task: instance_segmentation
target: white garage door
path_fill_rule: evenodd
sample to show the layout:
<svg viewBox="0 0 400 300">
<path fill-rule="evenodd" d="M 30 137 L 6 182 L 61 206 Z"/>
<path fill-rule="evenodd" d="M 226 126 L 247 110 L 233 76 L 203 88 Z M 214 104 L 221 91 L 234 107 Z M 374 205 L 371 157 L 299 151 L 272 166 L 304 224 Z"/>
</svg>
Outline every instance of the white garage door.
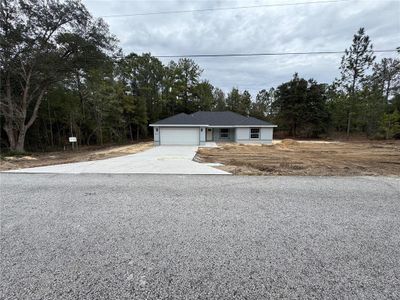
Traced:
<svg viewBox="0 0 400 300">
<path fill-rule="evenodd" d="M 199 145 L 199 128 L 160 128 L 160 144 L 163 145 Z"/>
</svg>

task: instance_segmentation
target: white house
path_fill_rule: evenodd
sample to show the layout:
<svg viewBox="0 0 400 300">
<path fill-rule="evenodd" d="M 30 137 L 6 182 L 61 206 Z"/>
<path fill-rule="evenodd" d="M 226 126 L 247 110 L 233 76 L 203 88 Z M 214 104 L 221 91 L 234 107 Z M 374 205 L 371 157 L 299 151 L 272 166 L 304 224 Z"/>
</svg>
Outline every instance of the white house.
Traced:
<svg viewBox="0 0 400 300">
<path fill-rule="evenodd" d="M 273 128 L 277 126 L 265 121 L 252 117 L 248 117 L 229 111 L 218 112 L 201 111 L 191 114 L 181 113 L 149 125 L 154 128 L 154 143 L 157 145 L 203 145 L 207 142 L 226 142 L 271 144 L 273 137 Z"/>
</svg>

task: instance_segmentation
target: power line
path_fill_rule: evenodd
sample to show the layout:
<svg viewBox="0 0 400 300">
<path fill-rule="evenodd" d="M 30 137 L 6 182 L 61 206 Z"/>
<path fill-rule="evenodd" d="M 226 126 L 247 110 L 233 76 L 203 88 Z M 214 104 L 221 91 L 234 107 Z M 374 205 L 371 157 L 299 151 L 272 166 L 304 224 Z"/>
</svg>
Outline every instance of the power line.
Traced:
<svg viewBox="0 0 400 300">
<path fill-rule="evenodd" d="M 344 54 L 346 51 L 311 51 L 307 52 L 278 52 L 256 53 L 233 53 L 211 54 L 194 54 L 172 55 L 153 55 L 148 52 L 141 54 L 149 54 L 153 57 L 160 58 L 208 58 L 231 57 L 247 57 L 270 56 L 279 56 L 302 55 L 315 55 Z M 399 49 L 386 49 L 382 50 L 372 50 L 373 53 L 391 53 L 389 52 L 398 53 Z M 85 59 L 93 61 L 94 60 L 103 60 L 103 58 L 94 57 L 90 56 L 86 56 Z M 115 59 L 120 59 L 116 57 Z"/>
<path fill-rule="evenodd" d="M 154 57 L 161 58 L 208 58 L 229 57 L 242 57 L 265 56 L 275 56 L 298 55 L 311 55 L 334 54 L 342 54 L 346 51 L 310 51 L 308 52 L 277 52 L 255 53 L 234 53 L 212 54 L 196 54 L 174 55 L 153 55 Z M 399 52 L 395 49 L 386 49 L 384 50 L 373 50 L 374 53 Z"/>
<path fill-rule="evenodd" d="M 153 55 L 149 52 L 143 52 L 142 54 L 149 54 L 153 57 L 158 58 L 208 58 L 231 57 L 246 57 L 269 56 L 279 56 L 302 55 L 315 55 L 344 54 L 346 51 L 311 51 L 309 52 L 280 52 L 258 53 L 233 53 L 211 54 L 194 54 L 172 55 Z M 392 52 L 395 53 L 399 53 L 400 47 L 397 49 L 372 50 L 373 53 L 388 53 Z M 95 61 L 99 60 L 100 61 L 105 60 L 102 58 L 85 55 L 85 61 Z M 115 57 L 112 59 L 123 59 L 124 57 Z M 139 56 L 141 55 L 137 53 L 135 53 Z"/>
<path fill-rule="evenodd" d="M 268 4 L 248 6 L 229 7 L 213 8 L 198 9 L 188 10 L 178 10 L 166 11 L 150 12 L 130 14 L 108 15 L 99 16 L 102 18 L 110 18 L 131 17 L 139 16 L 158 15 L 176 14 L 187 13 L 202 12 L 213 11 L 234 10 L 259 8 L 274 7 L 293 6 L 302 5 L 323 4 L 343 2 L 348 2 L 352 0 L 327 0 L 325 1 L 312 1 L 306 2 L 284 3 Z"/>
</svg>

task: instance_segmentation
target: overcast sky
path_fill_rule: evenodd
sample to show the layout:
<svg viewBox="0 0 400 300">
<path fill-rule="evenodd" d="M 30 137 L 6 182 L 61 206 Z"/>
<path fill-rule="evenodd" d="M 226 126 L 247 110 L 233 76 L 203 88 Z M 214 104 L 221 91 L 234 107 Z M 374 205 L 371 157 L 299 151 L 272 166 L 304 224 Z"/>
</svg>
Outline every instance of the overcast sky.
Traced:
<svg viewBox="0 0 400 300">
<path fill-rule="evenodd" d="M 150 52 L 154 55 L 172 55 L 222 53 L 287 52 L 324 51 L 340 51 L 350 46 L 354 33 L 361 27 L 365 27 L 367 33 L 371 38 L 375 49 L 393 49 L 400 46 L 400 0 L 391 1 L 385 0 L 365 0 L 333 3 L 217 11 L 178 14 L 141 16 L 117 18 L 104 17 L 112 33 L 116 35 L 125 54 L 132 52 L 139 53 Z M 285 81 L 290 80 L 294 72 L 305 78 L 313 78 L 320 82 L 330 82 L 339 75 L 338 70 L 341 54 L 330 55 L 262 57 L 194 58 L 203 70 L 202 78 L 207 79 L 214 85 L 228 91 L 234 86 L 241 90 L 248 89 L 254 96 L 260 89 L 274 87 Z M 315 1 L 311 0 L 218 1 L 200 0 L 194 1 L 166 0 L 159 1 L 115 0 L 83 0 L 94 17 L 122 14 L 131 14 L 164 11 L 245 6 L 253 5 Z M 397 54 L 377 54 L 378 60 L 384 56 L 393 56 Z M 166 64 L 170 59 L 161 59 Z"/>
</svg>

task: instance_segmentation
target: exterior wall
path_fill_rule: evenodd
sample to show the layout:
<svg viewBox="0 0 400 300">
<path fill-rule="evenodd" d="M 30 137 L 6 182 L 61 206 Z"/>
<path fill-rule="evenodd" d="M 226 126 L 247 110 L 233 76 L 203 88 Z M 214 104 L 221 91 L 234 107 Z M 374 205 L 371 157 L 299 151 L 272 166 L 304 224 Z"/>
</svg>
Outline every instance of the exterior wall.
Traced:
<svg viewBox="0 0 400 300">
<path fill-rule="evenodd" d="M 154 136 L 154 145 L 158 145 L 156 146 L 160 145 L 160 132 L 159 127 L 155 127 L 153 128 Z"/>
<path fill-rule="evenodd" d="M 220 129 L 223 129 L 221 128 L 213 128 L 213 141 L 218 142 L 231 142 L 235 141 L 235 128 L 227 128 L 229 129 L 228 136 L 227 138 L 221 138 L 220 135 Z"/>
<path fill-rule="evenodd" d="M 236 128 L 236 137 L 235 141 L 238 142 L 245 140 L 249 140 L 249 128 Z"/>
<path fill-rule="evenodd" d="M 220 138 L 220 128 L 213 128 L 213 141 L 218 142 L 235 142 L 244 144 L 253 143 L 272 144 L 273 136 L 273 128 L 260 128 L 260 139 L 250 139 L 250 131 L 250 127 L 241 127 L 236 128 L 229 128 L 228 138 Z M 199 144 L 203 146 L 206 142 L 206 136 L 207 128 L 203 127 L 200 127 L 199 134 Z M 155 126 L 153 129 L 154 133 L 154 145 L 160 145 L 160 128 Z M 257 127 L 251 127 L 252 129 Z"/>
<path fill-rule="evenodd" d="M 205 145 L 206 139 L 206 128 L 202 127 L 200 127 L 200 145 Z"/>
<path fill-rule="evenodd" d="M 273 128 L 261 128 L 260 133 L 261 131 L 261 140 L 264 141 L 270 141 L 272 144 L 273 136 Z"/>
<path fill-rule="evenodd" d="M 251 139 L 250 136 L 250 129 L 253 128 L 258 128 L 256 127 L 239 127 L 241 128 L 236 128 L 236 135 L 235 142 L 245 144 L 257 143 L 268 144 L 272 144 L 273 130 L 273 128 L 260 128 L 260 138 L 258 139 Z"/>
</svg>

